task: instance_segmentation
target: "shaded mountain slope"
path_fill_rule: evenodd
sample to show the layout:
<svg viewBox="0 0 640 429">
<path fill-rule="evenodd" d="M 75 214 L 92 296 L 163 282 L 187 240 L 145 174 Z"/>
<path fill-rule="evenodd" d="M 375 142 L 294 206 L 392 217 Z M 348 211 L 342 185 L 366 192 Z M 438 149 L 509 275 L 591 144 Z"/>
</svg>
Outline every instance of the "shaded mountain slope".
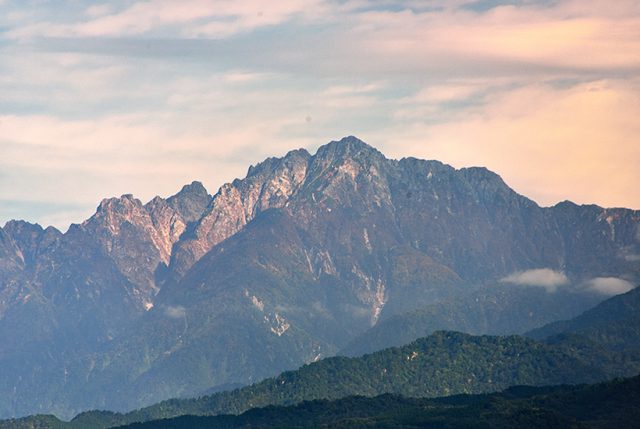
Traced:
<svg viewBox="0 0 640 429">
<path fill-rule="evenodd" d="M 359 356 L 389 347 L 402 345 L 440 330 L 452 330 L 474 334 L 506 335 L 521 334 L 534 327 L 538 327 L 552 320 L 577 316 L 587 307 L 598 303 L 603 299 L 601 295 L 568 288 L 551 293 L 540 287 L 526 287 L 501 283 L 494 285 L 486 286 L 454 299 L 433 304 L 417 310 L 392 316 L 383 320 L 348 343 L 338 354 L 348 356 Z"/>
<path fill-rule="evenodd" d="M 636 288 L 624 294 L 613 297 L 601 303 L 594 308 L 571 320 L 554 322 L 537 329 L 530 331 L 527 335 L 533 338 L 543 339 L 556 335 L 569 333 L 578 335 L 616 350 L 635 349 L 640 348 L 640 289 Z"/>
</svg>

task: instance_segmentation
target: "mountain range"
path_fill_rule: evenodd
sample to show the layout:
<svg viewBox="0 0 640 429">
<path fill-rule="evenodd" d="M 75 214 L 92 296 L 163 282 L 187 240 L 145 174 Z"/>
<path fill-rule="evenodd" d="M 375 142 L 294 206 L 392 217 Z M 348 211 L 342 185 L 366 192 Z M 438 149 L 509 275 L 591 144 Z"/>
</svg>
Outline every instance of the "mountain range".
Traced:
<svg viewBox="0 0 640 429">
<path fill-rule="evenodd" d="M 321 146 L 315 154 L 299 149 L 250 167 L 246 177 L 223 185 L 213 197 L 196 181 L 168 199 L 157 197 L 145 204 L 130 195 L 102 200 L 93 217 L 62 232 L 21 221 L 9 221 L 0 232 L 0 416 L 9 417 L 48 412 L 67 418 L 83 410 L 101 408 L 122 412 L 173 397 L 193 396 L 224 385 L 249 384 L 337 353 L 356 355 L 371 352 L 367 336 L 398 337 L 399 344 L 375 340 L 374 349 L 398 345 L 446 328 L 478 334 L 520 334 L 562 319 L 571 319 L 640 279 L 640 211 L 581 206 L 566 202 L 545 209 L 509 188 L 499 176 L 484 168 L 455 169 L 440 162 L 408 158 L 393 160 L 353 136 Z M 399 337 L 410 320 L 421 320 L 409 336 Z"/>
</svg>

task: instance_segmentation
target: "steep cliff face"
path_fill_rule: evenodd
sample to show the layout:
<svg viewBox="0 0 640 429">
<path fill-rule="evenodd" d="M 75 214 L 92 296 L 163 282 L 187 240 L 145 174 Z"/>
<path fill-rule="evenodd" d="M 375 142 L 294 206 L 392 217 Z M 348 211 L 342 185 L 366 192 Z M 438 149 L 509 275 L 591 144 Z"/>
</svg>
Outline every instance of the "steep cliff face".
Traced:
<svg viewBox="0 0 640 429">
<path fill-rule="evenodd" d="M 153 297 L 157 291 L 154 279 L 155 271 L 160 263 L 168 259 L 171 245 L 166 239 L 156 228 L 149 213 L 140 201 L 131 195 L 123 195 L 122 197 L 106 199 L 101 202 L 95 215 L 83 223 L 80 228 L 83 233 L 94 239 L 110 259 L 114 262 L 118 269 L 130 282 L 136 286 L 132 291 L 141 308 L 152 302 Z"/>
<path fill-rule="evenodd" d="M 154 245 L 159 252 L 161 264 L 168 265 L 172 254 L 173 246 L 180 238 L 187 228 L 187 220 L 182 216 L 165 200 L 159 197 L 156 197 L 144 206 L 148 213 L 153 226 L 151 235 Z"/>
<path fill-rule="evenodd" d="M 156 197 L 145 205 L 131 195 L 124 195 L 119 198 L 111 198 L 103 200 L 98 207 L 96 214 L 82 224 L 79 229 L 96 241 L 121 272 L 135 287 L 131 292 L 135 300 L 141 308 L 148 309 L 152 306 L 153 300 L 161 285 L 162 275 L 171 260 L 174 245 L 178 242 L 190 224 L 198 220 L 212 200 L 200 182 L 194 182 L 184 187 L 178 194 L 166 199 Z"/>
<path fill-rule="evenodd" d="M 165 199 L 157 197 L 145 204 L 129 195 L 103 200 L 94 216 L 64 233 L 23 223 L 9 223 L 0 232 L 0 342 L 9 345 L 0 351 L 0 366 L 12 369 L 1 375 L 0 415 L 54 410 L 65 414 L 85 408 L 131 408 L 173 396 L 193 394 L 219 384 L 249 382 L 336 352 L 372 326 L 385 326 L 384 338 L 394 337 L 394 318 L 414 310 L 420 314 L 416 321 L 500 332 L 516 326 L 527 329 L 580 311 L 604 298 L 586 289 L 587 281 L 595 277 L 622 277 L 631 282 L 640 279 L 640 212 L 564 203 L 545 209 L 510 189 L 499 176 L 483 168 L 455 169 L 439 162 L 413 159 L 392 160 L 353 136 L 320 147 L 314 155 L 300 149 L 251 167 L 246 177 L 223 185 L 212 198 L 198 181 L 186 186 L 176 195 Z M 503 278 L 522 271 L 541 268 L 563 274 L 562 291 L 555 293 L 532 285 L 505 285 Z M 561 302 L 570 303 L 571 314 L 557 311 Z"/>
<path fill-rule="evenodd" d="M 307 165 L 310 155 L 304 150 L 291 151 L 283 159 L 271 158 L 249 169 L 247 178 L 223 185 L 213 199 L 201 218 L 194 224 L 192 233 L 177 245 L 171 261 L 170 269 L 178 279 L 198 260 L 216 245 L 240 230 L 258 214 L 267 209 L 282 207 L 298 188 L 306 176 Z"/>
<path fill-rule="evenodd" d="M 19 274 L 24 268 L 25 264 L 23 253 L 7 230 L 6 225 L 5 228 L 0 228 L 0 275 L 2 290 L 1 288 L 0 293 L 4 292 L 8 287 L 13 277 Z"/>
<path fill-rule="evenodd" d="M 37 257 L 48 244 L 56 239 L 60 234 L 57 230 L 50 228 L 46 232 L 38 225 L 33 225 L 23 221 L 9 221 L 0 231 L 0 320 L 5 317 L 7 311 L 19 303 L 26 304 L 32 296 L 27 278 L 27 273 L 32 270 Z"/>
<path fill-rule="evenodd" d="M 563 261 L 568 271 L 574 271 L 583 273 L 587 276 L 614 276 L 623 274 L 630 279 L 637 280 L 638 269 L 640 265 L 640 211 L 634 211 L 620 208 L 608 209 L 592 205 L 580 206 L 566 200 L 548 209 L 549 215 L 553 220 L 562 239 Z"/>
<path fill-rule="evenodd" d="M 188 224 L 199 220 L 211 202 L 212 198 L 201 182 L 194 181 L 190 184 L 186 185 L 176 194 L 167 199 L 167 204 L 176 211 L 177 214 Z"/>
</svg>

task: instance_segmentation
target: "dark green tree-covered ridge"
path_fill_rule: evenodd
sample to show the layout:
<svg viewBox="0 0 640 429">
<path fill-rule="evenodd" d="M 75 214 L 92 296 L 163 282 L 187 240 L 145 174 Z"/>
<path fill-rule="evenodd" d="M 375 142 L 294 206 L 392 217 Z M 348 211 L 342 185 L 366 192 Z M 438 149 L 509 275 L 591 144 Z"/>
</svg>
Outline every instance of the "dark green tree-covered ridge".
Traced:
<svg viewBox="0 0 640 429">
<path fill-rule="evenodd" d="M 239 416 L 226 415 L 216 416 L 184 416 L 172 419 L 132 424 L 125 427 L 129 429 L 234 428 L 250 427 L 273 428 L 319 427 L 350 428 L 409 428 L 424 427 L 469 428 L 626 428 L 636 427 L 640 417 L 640 376 L 624 380 L 617 380 L 594 385 L 548 387 L 544 388 L 522 387 L 510 388 L 503 392 L 485 395 L 463 395 L 434 399 L 416 399 L 387 394 L 373 398 L 359 397 L 348 397 L 334 401 L 316 400 L 289 407 L 273 406 L 251 410 Z"/>
<path fill-rule="evenodd" d="M 462 428 L 592 428 L 634 428 L 640 419 L 640 376 L 627 379 L 621 379 L 591 385 L 540 387 L 512 387 L 499 393 L 471 395 L 458 395 L 433 399 L 411 398 L 388 394 L 372 397 L 352 396 L 332 401 L 326 400 L 305 401 L 294 406 L 272 406 L 252 409 L 240 415 L 197 416 L 189 415 L 126 425 L 121 429 L 182 429 L 214 428 L 226 429 L 252 427 L 271 428 L 323 427 L 346 428 L 372 427 L 377 428 L 405 428 L 428 427 Z M 30 420 L 28 425 L 19 425 L 25 428 L 57 428 L 64 429 L 71 426 L 50 416 L 40 416 Z M 5 425 L 0 427 L 18 427 Z"/>
<path fill-rule="evenodd" d="M 611 352 L 594 343 L 587 343 L 576 337 L 561 338 L 549 344 L 522 337 L 473 336 L 460 333 L 442 331 L 404 346 L 384 350 L 358 358 L 336 357 L 323 360 L 244 388 L 195 399 L 171 400 L 127 414 L 100 412 L 81 413 L 68 424 L 43 416 L 13 421 L 9 427 L 34 428 L 102 428 L 139 421 L 146 421 L 183 415 L 238 414 L 252 408 L 270 405 L 290 405 L 314 399 L 337 399 L 353 395 L 374 396 L 387 393 L 412 397 L 432 397 L 465 393 L 472 394 L 498 391 L 513 385 L 547 385 L 569 383 L 589 383 L 640 372 L 640 361 L 635 354 Z M 38 419 L 42 420 L 40 427 L 32 424 Z"/>
</svg>

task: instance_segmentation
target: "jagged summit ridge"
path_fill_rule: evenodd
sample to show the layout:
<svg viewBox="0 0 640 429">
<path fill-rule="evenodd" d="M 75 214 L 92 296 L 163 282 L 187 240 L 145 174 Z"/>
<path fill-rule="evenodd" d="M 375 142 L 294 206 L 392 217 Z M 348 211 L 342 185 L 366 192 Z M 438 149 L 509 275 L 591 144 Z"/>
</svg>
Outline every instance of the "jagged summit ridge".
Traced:
<svg viewBox="0 0 640 429">
<path fill-rule="evenodd" d="M 167 199 L 167 204 L 173 208 L 187 223 L 194 222 L 200 218 L 211 202 L 212 197 L 201 182 L 197 181 L 194 181 L 190 184 L 186 185 L 175 195 Z"/>
<path fill-rule="evenodd" d="M 384 155 L 374 147 L 366 143 L 360 139 L 354 136 L 348 136 L 336 141 L 332 141 L 327 144 L 320 147 L 317 151 L 315 156 L 322 158 L 339 157 L 343 158 L 348 157 L 354 158 L 365 157 L 378 157 L 386 159 Z"/>
<path fill-rule="evenodd" d="M 283 163 L 300 161 L 307 162 L 312 156 L 306 149 L 302 148 L 290 151 L 283 157 L 270 157 L 259 163 L 254 166 L 250 166 L 247 173 L 247 178 L 258 175 L 263 174 L 276 168 Z M 240 180 L 242 179 L 237 179 L 233 182 Z"/>
<path fill-rule="evenodd" d="M 334 175 L 340 177 L 345 174 L 353 181 L 370 159 L 385 160 L 384 155 L 372 147 L 355 137 L 351 136 L 321 146 L 314 156 L 304 149 L 292 150 L 282 158 L 273 157 L 249 168 L 246 178 L 235 180 L 222 186 L 204 215 L 196 224 L 193 230 L 193 236 L 178 245 L 170 267 L 179 276 L 195 263 L 198 259 L 216 245 L 237 232 L 261 212 L 270 208 L 280 208 L 286 206 L 292 198 L 304 189 L 312 198 L 316 198 L 314 192 L 322 189 L 330 192 L 332 184 L 322 183 L 333 178 L 327 176 L 329 169 L 337 169 Z"/>
</svg>

